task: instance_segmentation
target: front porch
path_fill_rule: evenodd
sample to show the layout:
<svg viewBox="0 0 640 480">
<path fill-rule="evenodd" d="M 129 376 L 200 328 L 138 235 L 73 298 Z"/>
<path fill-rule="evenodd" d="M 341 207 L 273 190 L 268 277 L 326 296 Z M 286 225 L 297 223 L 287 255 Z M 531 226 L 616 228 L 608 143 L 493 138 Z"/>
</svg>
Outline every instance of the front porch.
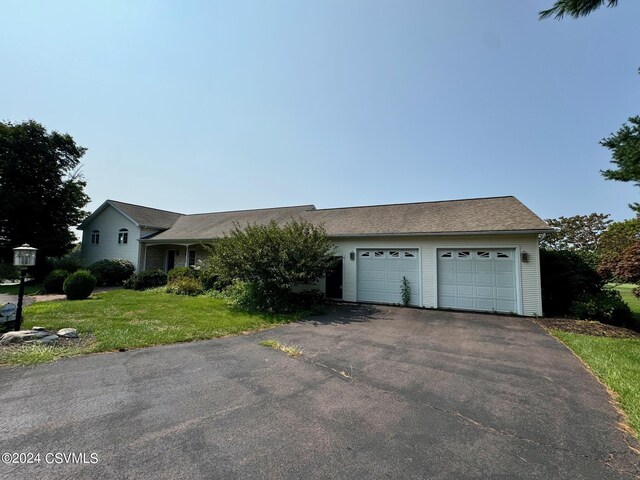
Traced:
<svg viewBox="0 0 640 480">
<path fill-rule="evenodd" d="M 208 253 L 202 244 L 177 244 L 143 244 L 140 266 L 140 271 L 154 270 L 158 269 L 167 272 L 172 269 L 178 267 L 184 267 L 197 266 L 199 261 L 204 260 Z"/>
</svg>

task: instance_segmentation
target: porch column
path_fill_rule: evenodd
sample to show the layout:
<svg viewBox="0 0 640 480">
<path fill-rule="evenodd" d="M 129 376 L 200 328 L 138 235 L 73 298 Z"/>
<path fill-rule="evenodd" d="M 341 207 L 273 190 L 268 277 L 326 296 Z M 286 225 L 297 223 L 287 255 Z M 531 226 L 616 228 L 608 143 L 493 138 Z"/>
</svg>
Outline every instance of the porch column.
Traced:
<svg viewBox="0 0 640 480">
<path fill-rule="evenodd" d="M 186 245 L 185 256 L 185 260 L 184 265 L 185 267 L 189 267 L 189 244 Z"/>
</svg>

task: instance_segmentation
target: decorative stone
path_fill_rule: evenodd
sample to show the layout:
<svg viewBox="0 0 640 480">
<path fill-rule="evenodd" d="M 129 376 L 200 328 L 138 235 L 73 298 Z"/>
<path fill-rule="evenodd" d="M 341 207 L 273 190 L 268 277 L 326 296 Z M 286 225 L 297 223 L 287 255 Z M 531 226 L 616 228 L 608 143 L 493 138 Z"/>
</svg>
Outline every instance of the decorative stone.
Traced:
<svg viewBox="0 0 640 480">
<path fill-rule="evenodd" d="M 4 345 L 18 343 L 22 343 L 27 341 L 36 340 L 46 337 L 51 335 L 51 333 L 46 331 L 23 330 L 19 331 L 7 332 L 0 337 L 0 345 Z"/>
<path fill-rule="evenodd" d="M 64 328 L 57 331 L 57 336 L 67 338 L 78 338 L 78 334 L 76 329 L 74 328 Z"/>
<path fill-rule="evenodd" d="M 37 331 L 44 331 L 45 329 L 44 327 L 36 326 L 32 327 L 32 330 Z"/>
<path fill-rule="evenodd" d="M 47 344 L 56 342 L 59 338 L 56 334 L 51 334 L 44 337 L 42 337 L 36 340 L 36 342 L 44 344 Z"/>
</svg>

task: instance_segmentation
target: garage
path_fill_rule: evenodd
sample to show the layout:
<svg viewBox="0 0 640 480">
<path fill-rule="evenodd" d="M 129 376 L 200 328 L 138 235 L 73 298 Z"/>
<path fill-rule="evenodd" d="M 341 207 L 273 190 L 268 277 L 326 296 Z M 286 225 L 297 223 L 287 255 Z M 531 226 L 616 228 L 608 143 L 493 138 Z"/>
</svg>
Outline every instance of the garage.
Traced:
<svg viewBox="0 0 640 480">
<path fill-rule="evenodd" d="M 406 277 L 411 288 L 411 305 L 419 305 L 420 292 L 419 269 L 419 260 L 418 249 L 359 249 L 357 263 L 357 300 L 361 302 L 396 304 L 402 304 L 402 278 Z"/>
<path fill-rule="evenodd" d="M 518 313 L 518 309 L 515 249 L 438 249 L 437 281 L 438 291 L 438 307 L 445 308 L 511 313 Z"/>
</svg>

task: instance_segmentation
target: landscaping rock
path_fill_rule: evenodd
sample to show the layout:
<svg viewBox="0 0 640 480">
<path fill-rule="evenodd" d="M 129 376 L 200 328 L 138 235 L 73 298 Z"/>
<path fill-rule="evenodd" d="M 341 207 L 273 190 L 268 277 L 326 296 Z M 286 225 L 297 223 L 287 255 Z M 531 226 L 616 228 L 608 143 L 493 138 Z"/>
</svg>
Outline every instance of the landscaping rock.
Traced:
<svg viewBox="0 0 640 480">
<path fill-rule="evenodd" d="M 44 327 L 36 326 L 32 327 L 32 330 L 37 331 L 44 331 L 45 329 Z"/>
<path fill-rule="evenodd" d="M 67 338 L 78 338 L 78 334 L 76 329 L 74 328 L 64 328 L 57 331 L 57 336 Z"/>
<path fill-rule="evenodd" d="M 37 343 L 48 344 L 56 342 L 59 338 L 58 335 L 52 334 L 43 337 L 36 340 L 35 340 Z"/>
<path fill-rule="evenodd" d="M 44 331 L 26 330 L 21 330 L 19 331 L 7 332 L 0 337 L 0 345 L 4 345 L 27 342 L 27 341 L 38 340 L 52 335 L 51 332 Z"/>
</svg>

